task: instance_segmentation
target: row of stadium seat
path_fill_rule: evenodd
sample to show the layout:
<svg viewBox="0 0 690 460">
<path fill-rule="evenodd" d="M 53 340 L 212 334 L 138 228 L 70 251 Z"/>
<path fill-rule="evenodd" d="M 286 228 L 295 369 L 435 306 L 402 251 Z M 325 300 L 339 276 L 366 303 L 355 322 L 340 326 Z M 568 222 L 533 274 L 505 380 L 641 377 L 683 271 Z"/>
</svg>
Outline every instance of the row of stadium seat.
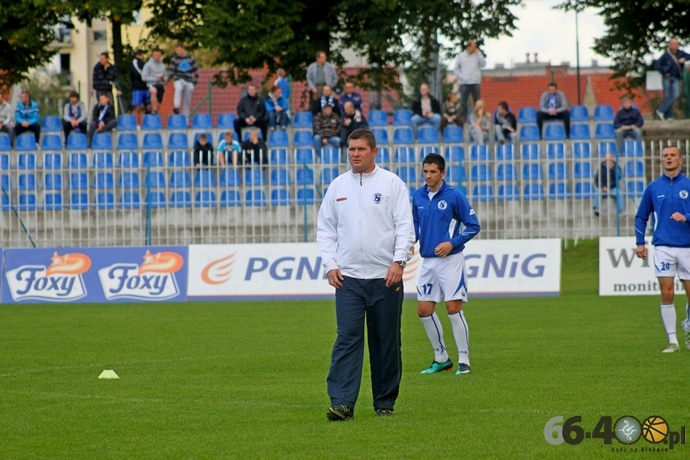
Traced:
<svg viewBox="0 0 690 460">
<path fill-rule="evenodd" d="M 469 198 L 473 201 L 483 202 L 494 201 L 512 201 L 521 199 L 529 201 L 545 200 L 548 196 L 548 200 L 563 200 L 572 198 L 579 199 L 592 199 L 596 193 L 602 193 L 595 189 L 592 183 L 588 181 L 575 182 L 574 191 L 571 195 L 570 185 L 566 182 L 554 182 L 549 185 L 547 196 L 542 183 L 532 183 L 524 184 L 521 196 L 518 187 L 515 183 L 498 185 L 498 194 L 494 194 L 493 184 L 481 184 L 475 185 Z M 620 192 L 622 196 L 632 199 L 642 197 L 646 182 L 639 180 L 626 181 L 626 190 Z"/>
</svg>

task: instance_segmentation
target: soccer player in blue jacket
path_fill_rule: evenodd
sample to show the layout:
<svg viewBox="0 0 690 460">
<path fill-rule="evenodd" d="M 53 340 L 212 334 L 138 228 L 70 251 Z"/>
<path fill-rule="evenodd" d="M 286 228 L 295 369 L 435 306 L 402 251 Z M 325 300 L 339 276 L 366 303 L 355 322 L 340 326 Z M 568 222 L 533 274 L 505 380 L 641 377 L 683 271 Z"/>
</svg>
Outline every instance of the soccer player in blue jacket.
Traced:
<svg viewBox="0 0 690 460">
<path fill-rule="evenodd" d="M 445 346 L 442 327 L 435 310 L 436 303 L 444 299 L 459 353 L 457 375 L 470 372 L 468 327 L 462 309 L 463 302 L 467 302 L 467 281 L 463 253 L 464 245 L 480 231 L 479 221 L 467 199 L 460 191 L 450 186 L 444 181 L 445 173 L 445 161 L 440 154 L 428 154 L 423 161 L 423 173 L 426 185 L 416 191 L 413 197 L 413 218 L 416 237 L 420 244 L 420 255 L 424 258 L 417 288 L 418 313 L 434 350 L 435 358 L 430 367 L 420 373 L 427 374 L 450 370 L 453 365 Z M 465 227 L 461 231 L 461 224 Z"/>
<path fill-rule="evenodd" d="M 658 279 L 661 292 L 661 316 L 668 336 L 669 344 L 662 352 L 673 353 L 680 350 L 676 333 L 676 313 L 674 305 L 675 277 L 677 275 L 684 287 L 688 301 L 686 305 L 686 318 L 682 325 L 686 335 L 685 344 L 690 350 L 690 294 L 690 179 L 681 173 L 682 159 L 680 149 L 670 146 L 663 149 L 661 157 L 661 166 L 663 173 L 660 177 L 650 183 L 645 190 L 635 218 L 636 248 L 636 256 L 646 260 L 647 252 L 645 244 L 645 234 L 647 221 L 651 213 L 654 212 L 654 225 L 652 243 L 654 247 L 653 259 L 655 274 Z"/>
</svg>

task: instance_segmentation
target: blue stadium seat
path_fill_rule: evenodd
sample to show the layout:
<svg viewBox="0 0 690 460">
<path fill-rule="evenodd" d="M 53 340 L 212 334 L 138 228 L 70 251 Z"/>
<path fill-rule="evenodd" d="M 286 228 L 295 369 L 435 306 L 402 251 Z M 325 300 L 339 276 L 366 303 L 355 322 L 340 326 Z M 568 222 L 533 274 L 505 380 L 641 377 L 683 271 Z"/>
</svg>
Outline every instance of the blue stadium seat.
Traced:
<svg viewBox="0 0 690 460">
<path fill-rule="evenodd" d="M 31 191 L 36 190 L 37 186 L 36 185 L 37 179 L 35 173 L 19 173 L 18 176 L 18 190 L 23 191 Z"/>
<path fill-rule="evenodd" d="M 2 132 L 0 132 L 0 151 L 8 151 L 12 149 L 10 138 L 6 133 Z"/>
<path fill-rule="evenodd" d="M 463 146 L 450 146 L 446 147 L 445 156 L 445 161 L 453 163 L 459 163 L 465 161 L 465 152 Z"/>
<path fill-rule="evenodd" d="M 283 186 L 291 184 L 291 179 L 289 170 L 286 168 L 279 168 L 271 170 L 270 175 L 270 186 Z"/>
<path fill-rule="evenodd" d="M 529 144 L 521 144 L 521 160 L 537 160 L 541 158 L 539 144 L 533 143 Z"/>
<path fill-rule="evenodd" d="M 601 141 L 597 143 L 597 156 L 602 159 L 607 153 L 611 153 L 617 156 L 618 152 L 617 142 L 613 141 Z"/>
<path fill-rule="evenodd" d="M 413 186 L 410 186 L 408 187 L 409 193 L 410 202 L 412 202 L 412 201 L 417 189 Z"/>
<path fill-rule="evenodd" d="M 216 195 L 213 190 L 201 190 L 196 192 L 195 199 L 195 207 L 217 207 Z"/>
<path fill-rule="evenodd" d="M 568 168 L 566 162 L 553 162 L 548 165 L 548 178 L 551 180 L 559 180 L 568 178 Z"/>
<path fill-rule="evenodd" d="M 439 143 L 439 131 L 432 127 L 421 127 L 418 132 L 418 137 L 417 142 L 424 144 L 435 144 Z"/>
<path fill-rule="evenodd" d="M 118 185 L 120 189 L 139 189 L 140 185 L 139 174 L 137 171 L 123 171 L 119 177 Z"/>
<path fill-rule="evenodd" d="M 489 149 L 487 145 L 471 145 L 470 150 L 470 161 L 490 161 L 491 159 L 489 153 Z"/>
<path fill-rule="evenodd" d="M 63 198 L 62 193 L 44 193 L 44 209 L 47 211 L 61 211 L 63 208 Z"/>
<path fill-rule="evenodd" d="M 383 126 L 387 126 L 388 124 L 387 115 L 385 111 L 381 110 L 370 110 L 368 119 L 368 123 L 370 127 Z"/>
<path fill-rule="evenodd" d="M 498 192 L 498 201 L 514 201 L 519 200 L 519 193 L 517 185 L 512 183 L 504 184 L 499 185 Z"/>
<path fill-rule="evenodd" d="M 496 177 L 498 181 L 513 181 L 518 180 L 518 175 L 517 171 L 515 167 L 512 163 L 503 163 L 498 165 L 496 171 Z"/>
<path fill-rule="evenodd" d="M 594 194 L 593 185 L 588 181 L 580 181 L 575 183 L 574 196 L 577 199 L 589 199 L 593 198 Z"/>
<path fill-rule="evenodd" d="M 44 173 L 43 180 L 43 190 L 63 190 L 63 179 L 61 173 Z"/>
<path fill-rule="evenodd" d="M 189 191 L 185 190 L 178 190 L 172 192 L 170 198 L 169 206 L 172 208 L 191 208 L 191 196 Z"/>
<path fill-rule="evenodd" d="M 195 172 L 194 179 L 194 186 L 204 188 L 215 187 L 216 185 L 215 171 L 208 169 L 199 169 Z"/>
<path fill-rule="evenodd" d="M 644 178 L 645 174 L 644 167 L 644 162 L 637 160 L 628 160 L 625 165 L 625 176 L 629 178 L 635 178 L 637 177 Z"/>
<path fill-rule="evenodd" d="M 67 150 L 87 150 L 87 139 L 85 134 L 81 133 L 76 133 L 72 132 L 68 137 L 67 142 Z"/>
<path fill-rule="evenodd" d="M 378 149 L 377 160 L 376 158 L 377 163 L 384 165 L 384 166 L 390 163 L 390 151 L 388 147 L 384 146 L 383 147 L 379 146 Z"/>
<path fill-rule="evenodd" d="M 218 115 L 217 124 L 217 128 L 220 130 L 226 130 L 224 131 L 230 130 L 230 131 L 234 130 L 234 122 L 237 116 L 233 113 L 222 113 Z"/>
<path fill-rule="evenodd" d="M 212 118 L 210 114 L 204 113 L 198 113 L 193 116 L 192 121 L 192 129 L 207 130 L 212 130 Z"/>
<path fill-rule="evenodd" d="M 224 190 L 221 192 L 220 203 L 221 207 L 238 207 L 242 205 L 242 201 L 241 196 L 239 190 L 233 189 L 228 190 Z"/>
<path fill-rule="evenodd" d="M 70 195 L 69 209 L 74 210 L 87 210 L 89 206 L 89 202 L 88 193 L 80 192 L 72 192 Z"/>
<path fill-rule="evenodd" d="M 340 149 L 334 148 L 322 148 L 319 156 L 321 164 L 338 164 L 340 161 Z"/>
<path fill-rule="evenodd" d="M 592 172 L 592 167 L 590 162 L 586 161 L 581 161 L 579 162 L 574 162 L 573 169 L 573 177 L 576 179 L 588 179 L 593 177 Z"/>
<path fill-rule="evenodd" d="M 539 131 L 537 125 L 522 125 L 520 128 L 519 137 L 520 141 L 536 141 L 540 140 Z"/>
<path fill-rule="evenodd" d="M 146 130 L 159 131 L 162 129 L 162 122 L 161 117 L 157 114 L 148 114 L 143 117 L 142 123 L 142 130 Z"/>
<path fill-rule="evenodd" d="M 642 180 L 632 180 L 630 181 L 626 181 L 626 187 L 627 195 L 630 197 L 638 198 L 642 197 L 644 190 L 645 186 L 645 182 Z"/>
<path fill-rule="evenodd" d="M 414 143 L 413 133 L 411 128 L 407 127 L 399 127 L 395 129 L 393 135 L 393 144 L 410 144 Z"/>
<path fill-rule="evenodd" d="M 564 125 L 557 123 L 551 123 L 544 126 L 544 139 L 548 141 L 557 140 L 566 140 Z"/>
<path fill-rule="evenodd" d="M 518 123 L 523 124 L 536 124 L 537 118 L 537 109 L 533 107 L 521 107 L 518 112 Z"/>
<path fill-rule="evenodd" d="M 131 114 L 122 114 L 118 116 L 117 123 L 117 131 L 137 131 L 137 126 L 136 117 Z"/>
<path fill-rule="evenodd" d="M 573 142 L 572 146 L 573 152 L 573 158 L 578 159 L 586 159 L 591 158 L 591 146 L 589 142 Z"/>
<path fill-rule="evenodd" d="M 494 201 L 495 197 L 494 196 L 493 186 L 489 184 L 479 184 L 474 186 L 472 193 L 472 199 L 476 201 L 483 202 Z"/>
<path fill-rule="evenodd" d="M 440 154 L 440 151 L 438 146 L 434 145 L 427 145 L 420 148 L 420 150 L 419 161 L 422 162 L 426 156 L 432 153 L 439 154 Z"/>
<path fill-rule="evenodd" d="M 0 188 L 7 191 L 12 190 L 12 182 L 9 174 L 3 174 L 1 175 L 0 176 Z M 4 196 L 4 194 L 1 195 Z"/>
<path fill-rule="evenodd" d="M 23 193 L 19 194 L 18 205 L 18 210 L 23 211 L 35 211 L 37 208 L 36 204 L 37 202 L 35 193 Z"/>
<path fill-rule="evenodd" d="M 88 168 L 87 157 L 86 153 L 70 153 L 68 156 L 68 168 L 75 170 L 84 170 Z"/>
<path fill-rule="evenodd" d="M 295 154 L 295 162 L 298 164 L 314 164 L 314 152 L 313 148 L 297 148 Z"/>
<path fill-rule="evenodd" d="M 112 141 L 112 137 L 111 133 L 107 132 L 97 133 L 93 135 L 91 147 L 94 150 L 112 150 L 113 146 Z"/>
<path fill-rule="evenodd" d="M 244 173 L 244 184 L 247 186 L 261 186 L 266 185 L 266 180 L 264 172 L 261 168 L 255 168 L 251 169 L 246 169 Z"/>
<path fill-rule="evenodd" d="M 291 201 L 290 194 L 287 188 L 277 188 L 271 190 L 271 206 L 291 206 Z"/>
<path fill-rule="evenodd" d="M 269 133 L 268 140 L 268 147 L 287 147 L 289 144 L 289 139 L 286 131 L 282 130 L 274 130 Z"/>
<path fill-rule="evenodd" d="M 443 134 L 443 143 L 464 143 L 464 135 L 462 127 L 457 126 L 453 125 L 449 125 L 444 129 Z"/>
<path fill-rule="evenodd" d="M 311 188 L 297 188 L 296 203 L 299 205 L 311 205 L 315 204 L 315 189 Z"/>
<path fill-rule="evenodd" d="M 295 113 L 292 124 L 294 129 L 307 128 L 312 129 L 313 125 L 313 117 L 311 112 L 307 111 L 300 111 Z"/>
<path fill-rule="evenodd" d="M 132 151 L 138 149 L 138 139 L 136 133 L 121 133 L 118 135 L 117 146 L 117 150 L 127 150 Z"/>
<path fill-rule="evenodd" d="M 643 157 L 644 153 L 643 145 L 641 141 L 626 140 L 623 145 L 623 149 L 622 156 L 627 157 Z"/>
<path fill-rule="evenodd" d="M 540 164 L 535 162 L 527 163 L 523 164 L 522 172 L 522 176 L 523 180 L 541 180 L 543 177 L 543 172 Z"/>
<path fill-rule="evenodd" d="M 63 146 L 61 138 L 59 134 L 44 134 L 41 138 L 41 150 L 45 152 L 48 151 L 62 151 Z"/>
<path fill-rule="evenodd" d="M 552 200 L 556 199 L 557 200 L 566 199 L 570 199 L 570 190 L 568 184 L 565 182 L 557 182 L 549 184 L 549 198 Z"/>
<path fill-rule="evenodd" d="M 570 112 L 570 119 L 571 123 L 585 122 L 589 121 L 589 116 L 588 107 L 580 105 L 576 105 L 571 107 Z M 571 127 L 571 134 L 572 132 L 572 125 Z"/>
<path fill-rule="evenodd" d="M 16 137 L 15 142 L 15 150 L 20 151 L 35 151 L 37 148 L 36 140 L 33 133 L 24 133 Z"/>
<path fill-rule="evenodd" d="M 339 170 L 335 167 L 331 167 L 329 168 L 325 168 L 321 170 L 320 177 L 320 185 L 329 185 L 339 174 Z"/>
<path fill-rule="evenodd" d="M 112 192 L 97 192 L 96 197 L 94 205 L 96 209 L 114 209 L 115 203 L 114 196 Z"/>
<path fill-rule="evenodd" d="M 119 207 L 122 209 L 140 209 L 141 205 L 141 201 L 139 192 L 133 191 L 135 192 L 129 191 L 121 193 L 120 200 Z"/>
<path fill-rule="evenodd" d="M 191 179 L 189 173 L 186 171 L 178 171 L 180 170 L 171 172 L 169 184 L 170 188 L 187 188 L 191 187 Z"/>
<path fill-rule="evenodd" d="M 284 148 L 274 148 L 269 150 L 269 163 L 272 165 L 282 165 L 290 163 L 289 158 L 288 149 Z"/>
<path fill-rule="evenodd" d="M 113 155 L 109 152 L 98 152 L 93 155 L 93 169 L 113 169 Z"/>
<path fill-rule="evenodd" d="M 293 145 L 296 147 L 310 147 L 314 145 L 313 139 L 313 135 L 311 131 L 299 130 L 294 132 L 293 137 Z"/>
<path fill-rule="evenodd" d="M 515 159 L 514 149 L 514 145 L 510 144 L 496 144 L 495 147 L 495 157 L 497 161 L 514 161 Z"/>
<path fill-rule="evenodd" d="M 43 117 L 41 124 L 41 133 L 58 133 L 62 132 L 62 124 L 59 116 L 55 115 L 47 115 Z"/>
<path fill-rule="evenodd" d="M 588 124 L 572 124 L 570 127 L 570 140 L 589 140 L 591 137 L 590 129 Z"/>
<path fill-rule="evenodd" d="M 146 198 L 147 202 L 146 205 L 152 209 L 156 209 L 165 208 L 167 204 L 166 199 L 164 192 L 160 191 L 154 191 L 147 194 Z"/>
<path fill-rule="evenodd" d="M 119 153 L 118 162 L 118 167 L 124 169 L 139 168 L 139 154 L 135 151 L 124 151 Z"/>
<path fill-rule="evenodd" d="M 595 139 L 611 139 L 615 138 L 615 132 L 614 127 L 612 123 L 600 123 L 596 125 L 595 132 Z"/>
<path fill-rule="evenodd" d="M 545 198 L 544 189 L 541 183 L 530 183 L 524 185 L 523 196 L 524 200 L 529 200 L 527 201 L 536 200 L 544 200 Z"/>
<path fill-rule="evenodd" d="M 9 154 L 3 153 L 5 154 L 0 154 L 0 170 L 6 171 L 10 169 L 10 158 Z"/>
<path fill-rule="evenodd" d="M 394 160 L 396 164 L 405 163 L 415 163 L 415 153 L 413 148 L 405 146 L 406 147 L 396 147 L 395 151 Z"/>
<path fill-rule="evenodd" d="M 393 118 L 393 123 L 391 123 L 395 126 L 411 126 L 412 111 L 407 109 L 399 109 L 394 111 Z"/>
<path fill-rule="evenodd" d="M 114 188 L 114 180 L 112 172 L 98 172 L 94 174 L 94 180 L 93 185 L 94 189 L 101 190 L 106 189 L 108 190 Z"/>
<path fill-rule="evenodd" d="M 143 167 L 153 167 L 151 168 L 159 167 L 164 167 L 164 162 L 162 154 L 160 151 L 145 151 L 143 157 Z"/>
<path fill-rule="evenodd" d="M 170 152 L 169 157 L 169 166 L 174 167 L 189 167 L 191 164 L 190 156 L 187 150 L 175 150 Z"/>
<path fill-rule="evenodd" d="M 593 119 L 596 121 L 612 121 L 614 118 L 614 114 L 612 106 L 608 105 L 598 105 L 595 107 Z"/>
<path fill-rule="evenodd" d="M 43 170 L 58 170 L 63 168 L 62 161 L 62 154 L 58 153 L 45 153 L 43 159 Z"/>
<path fill-rule="evenodd" d="M 459 164 L 452 165 L 446 165 L 446 181 L 453 184 L 460 184 L 467 180 L 466 171 L 464 166 Z"/>
<path fill-rule="evenodd" d="M 187 134 L 183 133 L 176 132 L 169 135 L 168 144 L 168 150 L 183 149 L 189 149 Z"/>
<path fill-rule="evenodd" d="M 473 165 L 471 171 L 471 179 L 473 182 L 482 181 L 488 181 L 492 180 L 492 174 L 490 166 L 487 164 L 480 164 L 478 165 Z"/>
<path fill-rule="evenodd" d="M 186 115 L 182 114 L 169 114 L 167 122 L 167 130 L 187 130 L 188 126 L 188 121 Z"/>
<path fill-rule="evenodd" d="M 18 155 L 17 170 L 36 170 L 36 153 L 23 153 Z"/>
<path fill-rule="evenodd" d="M 314 185 L 314 170 L 309 168 L 304 167 L 297 169 L 296 174 L 296 185 Z"/>
<path fill-rule="evenodd" d="M 219 183 L 221 187 L 237 187 L 241 186 L 241 177 L 240 172 L 236 169 L 225 169 L 220 171 Z"/>
<path fill-rule="evenodd" d="M 146 151 L 147 150 L 163 150 L 163 142 L 161 134 L 157 132 L 158 133 L 146 133 L 143 138 L 142 149 Z"/>
<path fill-rule="evenodd" d="M 386 129 L 380 128 L 372 128 L 371 130 L 375 137 L 377 145 L 385 145 L 389 143 L 388 135 L 388 131 Z"/>
<path fill-rule="evenodd" d="M 416 169 L 412 166 L 399 166 L 396 170 L 396 174 L 406 183 L 410 184 L 416 182 Z"/>
<path fill-rule="evenodd" d="M 560 142 L 556 143 L 547 143 L 547 159 L 565 159 L 565 144 Z"/>
<path fill-rule="evenodd" d="M 262 207 L 263 206 L 267 206 L 267 202 L 265 193 L 263 189 L 248 189 L 245 194 L 245 205 L 251 207 L 258 206 Z"/>
</svg>

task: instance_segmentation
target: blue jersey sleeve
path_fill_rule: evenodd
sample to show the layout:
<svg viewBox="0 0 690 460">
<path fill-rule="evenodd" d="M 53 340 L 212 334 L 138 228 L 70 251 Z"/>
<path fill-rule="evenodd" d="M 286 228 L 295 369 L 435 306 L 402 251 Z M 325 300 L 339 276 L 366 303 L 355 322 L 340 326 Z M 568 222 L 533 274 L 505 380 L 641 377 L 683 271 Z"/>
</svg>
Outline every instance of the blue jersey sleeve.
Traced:
<svg viewBox="0 0 690 460">
<path fill-rule="evenodd" d="M 636 242 L 637 246 L 645 244 L 645 236 L 647 223 L 653 208 L 651 187 L 651 183 L 644 191 L 641 201 L 636 214 L 634 226 L 635 230 Z"/>
<path fill-rule="evenodd" d="M 477 217 L 466 197 L 459 192 L 457 192 L 454 202 L 454 212 L 457 216 L 464 227 L 463 231 L 453 238 L 452 237 L 451 242 L 454 248 L 463 246 L 470 240 L 479 233 L 481 227 Z"/>
<path fill-rule="evenodd" d="M 413 219 L 413 223 L 415 234 L 415 241 L 416 243 L 419 239 L 419 226 L 420 222 L 417 203 L 418 199 L 417 194 L 416 192 L 413 196 L 413 202 L 412 211 Z"/>
</svg>

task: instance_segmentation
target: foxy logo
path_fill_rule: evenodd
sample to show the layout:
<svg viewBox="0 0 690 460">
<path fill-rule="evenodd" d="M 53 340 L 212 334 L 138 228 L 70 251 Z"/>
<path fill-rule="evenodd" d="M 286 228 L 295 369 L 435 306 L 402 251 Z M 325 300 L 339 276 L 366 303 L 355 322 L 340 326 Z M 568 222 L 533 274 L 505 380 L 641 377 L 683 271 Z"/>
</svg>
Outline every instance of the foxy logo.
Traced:
<svg viewBox="0 0 690 460">
<path fill-rule="evenodd" d="M 179 295 L 179 290 L 174 273 L 180 270 L 184 264 L 183 256 L 174 252 L 160 252 L 153 255 L 148 249 L 143 257 L 144 261 L 141 265 L 134 264 L 118 263 L 103 268 L 98 272 L 105 297 L 109 300 L 122 299 L 149 300 L 164 300 L 173 298 Z"/>
<path fill-rule="evenodd" d="M 59 302 L 73 301 L 85 297 L 87 293 L 82 275 L 91 268 L 91 260 L 87 255 L 79 253 L 72 253 L 60 255 L 56 251 L 51 258 L 50 266 L 40 265 L 25 265 L 9 271 L 6 274 L 9 290 L 14 301 L 31 300 L 39 300 Z"/>
</svg>

